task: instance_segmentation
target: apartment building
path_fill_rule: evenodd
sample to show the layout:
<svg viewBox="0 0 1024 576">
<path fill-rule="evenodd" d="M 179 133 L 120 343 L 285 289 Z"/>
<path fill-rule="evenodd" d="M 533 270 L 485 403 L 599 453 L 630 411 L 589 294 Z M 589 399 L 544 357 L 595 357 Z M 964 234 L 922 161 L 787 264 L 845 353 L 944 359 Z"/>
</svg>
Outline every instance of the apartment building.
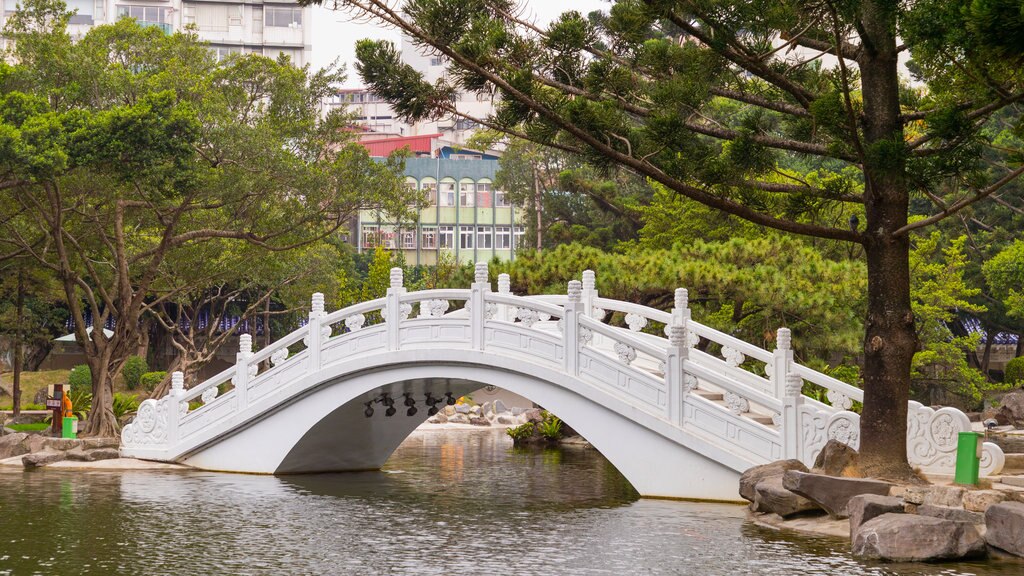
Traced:
<svg viewBox="0 0 1024 576">
<path fill-rule="evenodd" d="M 416 222 L 391 222 L 377 210 L 371 208 L 360 210 L 355 238 L 360 253 L 381 246 L 391 250 L 400 250 L 409 264 L 433 265 L 446 255 L 460 263 L 486 261 L 495 258 L 506 260 L 514 259 L 514 249 L 520 245 L 525 233 L 521 211 L 512 205 L 504 191 L 493 186 L 499 162 L 495 156 L 442 146 L 433 157 L 417 157 L 406 160 L 405 178 L 407 186 L 422 193 L 424 201 Z"/>
<path fill-rule="evenodd" d="M 188 26 L 194 26 L 199 38 L 209 43 L 211 48 L 220 58 L 232 53 L 254 53 L 276 58 L 281 54 L 286 54 L 297 67 L 311 62 L 311 27 L 312 8 L 300 6 L 293 0 L 66 0 L 69 10 L 78 10 L 69 23 L 69 33 L 74 37 L 81 37 L 93 26 L 111 23 L 122 17 L 135 18 L 141 25 L 157 27 L 167 33 L 182 30 Z M 4 8 L 0 24 L 15 10 L 18 0 L 0 0 Z"/>
</svg>

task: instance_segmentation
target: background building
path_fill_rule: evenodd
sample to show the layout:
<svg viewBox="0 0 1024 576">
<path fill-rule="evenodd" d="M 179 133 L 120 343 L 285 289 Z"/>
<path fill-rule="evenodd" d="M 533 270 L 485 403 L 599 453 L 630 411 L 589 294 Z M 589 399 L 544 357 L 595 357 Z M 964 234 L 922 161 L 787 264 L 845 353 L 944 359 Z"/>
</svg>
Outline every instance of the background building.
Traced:
<svg viewBox="0 0 1024 576">
<path fill-rule="evenodd" d="M 276 58 L 281 54 L 288 55 L 296 66 L 302 66 L 311 61 L 311 22 L 312 8 L 299 6 L 294 0 L 156 0 L 66 0 L 69 10 L 78 10 L 69 25 L 69 33 L 74 37 L 81 37 L 93 26 L 111 23 L 122 17 L 133 17 L 142 25 L 158 27 L 168 33 L 183 30 L 186 26 L 194 25 L 199 38 L 209 43 L 212 50 L 220 57 L 233 53 L 254 53 Z M 0 21 L 1 27 L 9 15 L 15 11 L 18 0 L 1 0 L 4 9 Z"/>
<path fill-rule="evenodd" d="M 434 157 L 408 158 L 405 171 L 407 186 L 422 192 L 425 200 L 417 221 L 405 223 L 389 221 L 378 211 L 371 208 L 360 211 L 355 238 L 360 253 L 381 246 L 391 250 L 401 250 L 409 264 L 434 265 L 446 254 L 459 263 L 485 261 L 495 258 L 505 260 L 514 259 L 514 248 L 518 246 L 525 233 L 525 228 L 521 223 L 521 213 L 509 201 L 504 192 L 495 188 L 494 181 L 498 166 L 497 158 L 489 154 L 479 153 L 480 158 L 470 159 L 470 150 L 453 153 L 454 149 L 443 145 Z"/>
</svg>

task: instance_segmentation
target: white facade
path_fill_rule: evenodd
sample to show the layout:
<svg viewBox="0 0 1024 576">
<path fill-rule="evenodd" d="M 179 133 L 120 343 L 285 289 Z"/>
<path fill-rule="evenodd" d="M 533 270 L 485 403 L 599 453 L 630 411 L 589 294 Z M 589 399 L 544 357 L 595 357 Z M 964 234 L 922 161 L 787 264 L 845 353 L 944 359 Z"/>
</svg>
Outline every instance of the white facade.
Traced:
<svg viewBox="0 0 1024 576">
<path fill-rule="evenodd" d="M 455 116 L 434 120 L 425 120 L 412 124 L 404 123 L 397 119 L 391 106 L 378 96 L 366 89 L 339 90 L 337 96 L 323 103 L 325 110 L 342 107 L 356 114 L 358 123 L 372 131 L 403 136 L 416 136 L 441 133 L 445 140 L 464 146 L 478 128 L 476 123 L 468 119 Z M 426 81 L 433 84 L 445 74 L 444 58 L 419 50 L 404 34 L 401 41 L 401 60 L 423 74 Z M 457 110 L 473 118 L 486 118 L 494 111 L 495 101 L 491 96 L 461 93 L 454 103 Z"/>
<path fill-rule="evenodd" d="M 287 55 L 296 66 L 302 66 L 311 61 L 311 27 L 312 8 L 300 6 L 292 0 L 66 0 L 69 10 L 78 10 L 68 27 L 72 37 L 81 37 L 93 26 L 111 23 L 122 17 L 133 17 L 143 25 L 158 27 L 168 33 L 184 30 L 187 26 L 194 26 L 200 39 L 210 43 L 211 49 L 220 57 L 233 53 L 254 53 L 276 58 L 281 54 Z M 0 0 L 4 6 L 0 26 L 15 9 L 18 0 Z"/>
</svg>

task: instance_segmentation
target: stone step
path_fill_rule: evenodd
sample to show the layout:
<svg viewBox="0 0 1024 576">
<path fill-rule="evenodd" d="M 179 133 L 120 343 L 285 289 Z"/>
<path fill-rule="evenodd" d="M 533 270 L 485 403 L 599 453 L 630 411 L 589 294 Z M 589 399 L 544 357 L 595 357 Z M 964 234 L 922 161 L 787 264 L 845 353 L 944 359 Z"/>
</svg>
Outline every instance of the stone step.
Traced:
<svg viewBox="0 0 1024 576">
<path fill-rule="evenodd" d="M 711 391 L 697 389 L 692 392 L 697 395 L 710 401 L 717 402 L 724 401 L 724 394 L 720 393 L 710 392 Z"/>
<path fill-rule="evenodd" d="M 749 412 L 741 415 L 760 424 L 767 426 L 774 426 L 773 417 L 758 413 Z"/>
<path fill-rule="evenodd" d="M 1005 453 L 1005 464 L 1004 469 L 1024 470 L 1024 453 Z"/>
<path fill-rule="evenodd" d="M 1020 487 L 1024 487 L 1024 475 L 1009 475 L 1011 476 L 1003 475 L 1001 481 L 1002 483 L 1011 486 Z"/>
</svg>

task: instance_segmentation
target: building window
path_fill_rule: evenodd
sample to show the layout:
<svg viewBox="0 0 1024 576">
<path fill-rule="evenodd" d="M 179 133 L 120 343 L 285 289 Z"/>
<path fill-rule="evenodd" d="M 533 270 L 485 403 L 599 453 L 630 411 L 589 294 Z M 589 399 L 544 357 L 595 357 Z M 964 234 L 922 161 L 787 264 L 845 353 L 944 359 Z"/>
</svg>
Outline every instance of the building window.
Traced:
<svg viewBox="0 0 1024 576">
<path fill-rule="evenodd" d="M 423 227 L 421 230 L 421 248 L 426 249 L 437 249 L 437 227 Z"/>
<path fill-rule="evenodd" d="M 428 206 L 437 206 L 437 184 L 433 182 L 424 182 L 422 185 L 422 190 L 425 192 L 426 202 Z"/>
<path fill-rule="evenodd" d="M 524 247 L 525 235 L 525 228 L 522 226 L 514 226 L 514 246 L 519 247 L 519 248 Z"/>
<path fill-rule="evenodd" d="M 397 246 L 397 236 L 395 230 L 381 230 L 380 235 L 380 245 L 388 249 L 395 249 Z"/>
<path fill-rule="evenodd" d="M 454 226 L 439 226 L 439 246 L 442 248 L 454 248 Z"/>
<path fill-rule="evenodd" d="M 76 13 L 70 17 L 69 24 L 86 24 L 90 25 L 94 23 L 94 4 L 93 0 L 69 0 L 66 2 L 68 11 L 76 11 Z M 12 0 L 10 4 L 13 9 L 16 2 Z"/>
<path fill-rule="evenodd" d="M 406 249 L 416 249 L 416 230 L 407 230 L 403 229 L 400 233 L 401 241 L 401 248 Z"/>
<path fill-rule="evenodd" d="M 453 182 L 442 182 L 440 185 L 439 193 L 438 197 L 440 206 L 455 206 L 455 190 L 456 184 Z"/>
<path fill-rule="evenodd" d="M 476 206 L 486 208 L 492 207 L 492 183 L 477 183 L 476 202 Z"/>
<path fill-rule="evenodd" d="M 495 228 L 496 240 L 496 248 L 500 250 L 506 250 L 511 249 L 511 227 L 505 226 L 500 226 Z"/>
<path fill-rule="evenodd" d="M 380 232 L 378 226 L 364 225 L 362 227 L 362 248 L 374 248 L 380 244 Z"/>
<path fill-rule="evenodd" d="M 435 56 L 436 57 L 431 57 L 430 61 L 430 65 L 433 66 L 439 66 L 443 65 L 443 59 L 444 58 Z"/>
<path fill-rule="evenodd" d="M 479 226 L 477 229 L 477 238 L 476 240 L 478 249 L 491 249 L 493 246 L 493 228 L 488 226 Z"/>
<path fill-rule="evenodd" d="M 302 25 L 302 8 L 278 7 L 265 7 L 265 26 L 270 27 L 283 27 L 300 28 Z"/>
<path fill-rule="evenodd" d="M 117 18 L 134 18 L 140 26 L 153 26 L 158 27 L 166 33 L 171 33 L 170 25 L 166 21 L 166 8 L 157 6 L 127 5 L 119 5 L 117 8 Z M 76 3 L 75 6 L 80 5 Z"/>
<path fill-rule="evenodd" d="M 495 190 L 495 206 L 500 207 L 510 207 L 511 203 L 509 200 L 507 193 L 503 190 Z"/>
<path fill-rule="evenodd" d="M 460 226 L 459 229 L 459 247 L 462 249 L 473 249 L 474 231 L 474 227 Z"/>
<path fill-rule="evenodd" d="M 232 54 L 241 54 L 241 48 L 239 47 L 214 46 L 210 46 L 209 49 L 218 62 L 226 59 Z"/>
<path fill-rule="evenodd" d="M 461 183 L 459 189 L 459 194 L 460 206 L 467 207 L 474 207 L 474 184 L 470 182 Z"/>
</svg>

